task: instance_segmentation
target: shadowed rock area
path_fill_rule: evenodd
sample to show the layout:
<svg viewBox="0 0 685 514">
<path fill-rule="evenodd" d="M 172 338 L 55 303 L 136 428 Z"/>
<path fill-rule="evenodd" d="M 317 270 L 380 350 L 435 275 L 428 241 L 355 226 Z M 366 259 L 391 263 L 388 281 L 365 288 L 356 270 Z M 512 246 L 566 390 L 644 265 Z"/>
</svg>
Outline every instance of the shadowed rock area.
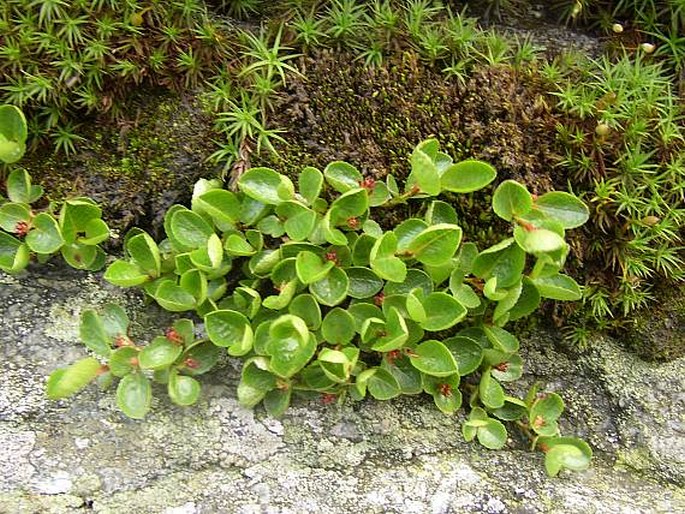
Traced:
<svg viewBox="0 0 685 514">
<path fill-rule="evenodd" d="M 539 379 L 547 390 L 561 392 L 568 406 L 561 425 L 564 433 L 585 437 L 596 452 L 592 468 L 582 473 L 564 473 L 556 479 L 546 478 L 540 453 L 530 453 L 513 429 L 506 449 L 493 452 L 463 441 L 460 432 L 463 412 L 453 418 L 439 413 L 427 396 L 384 402 L 345 403 L 342 407 L 299 399 L 280 421 L 238 406 L 234 393 L 241 363 L 229 360 L 203 380 L 203 396 L 198 406 L 186 409 L 172 406 L 160 389 L 147 420 L 134 422 L 118 412 L 112 392 L 90 387 L 71 401 L 50 402 L 43 396 L 44 379 L 52 370 L 86 354 L 78 338 L 78 318 L 82 309 L 116 301 L 128 308 L 138 339 L 150 339 L 169 324 L 169 315 L 143 303 L 141 296 L 106 285 L 98 275 L 79 273 L 51 263 L 19 277 L 0 276 L 0 442 L 4 451 L 0 452 L 0 512 L 195 513 L 225 512 L 248 513 L 404 513 L 513 512 L 622 513 L 681 512 L 685 510 L 685 383 L 685 358 L 664 364 L 644 363 L 609 339 L 597 339 L 586 353 L 577 354 L 562 344 L 557 333 L 544 333 L 522 342 L 527 375 L 512 386 L 522 389 Z"/>
</svg>

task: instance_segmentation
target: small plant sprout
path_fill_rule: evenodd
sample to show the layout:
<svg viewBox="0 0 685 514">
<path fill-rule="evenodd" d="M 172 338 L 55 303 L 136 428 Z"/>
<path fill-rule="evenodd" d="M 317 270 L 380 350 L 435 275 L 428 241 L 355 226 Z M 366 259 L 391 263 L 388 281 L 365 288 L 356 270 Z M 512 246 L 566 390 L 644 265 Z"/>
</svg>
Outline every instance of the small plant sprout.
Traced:
<svg viewBox="0 0 685 514">
<path fill-rule="evenodd" d="M 105 253 L 98 245 L 109 237 L 109 229 L 101 218 L 102 210 L 89 198 L 77 198 L 64 201 L 57 215 L 53 212 L 54 206 L 43 209 L 30 205 L 37 203 L 43 195 L 43 187 L 32 184 L 29 174 L 24 169 L 16 168 L 6 177 L 7 200 L 0 197 L 0 270 L 10 274 L 18 273 L 25 269 L 32 258 L 45 262 L 53 255 L 59 252 L 67 263 L 76 269 L 96 270 L 102 268 L 105 262 Z M 27 136 L 27 125 L 22 111 L 14 106 L 3 104 L 0 108 L 0 161 L 10 164 L 18 161 L 24 154 Z"/>
</svg>

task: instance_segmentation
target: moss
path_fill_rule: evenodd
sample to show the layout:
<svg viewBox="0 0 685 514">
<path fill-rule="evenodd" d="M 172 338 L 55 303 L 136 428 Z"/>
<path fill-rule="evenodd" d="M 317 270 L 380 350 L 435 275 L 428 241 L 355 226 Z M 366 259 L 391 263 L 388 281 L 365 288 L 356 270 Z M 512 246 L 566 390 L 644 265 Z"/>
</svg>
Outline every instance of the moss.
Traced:
<svg viewBox="0 0 685 514">
<path fill-rule="evenodd" d="M 299 64 L 307 78 L 292 80 L 270 121 L 270 125 L 286 128 L 288 144 L 277 147 L 282 159 L 263 157 L 254 159 L 253 165 L 270 165 L 294 178 L 304 165 L 322 168 L 331 161 L 344 160 L 355 164 L 365 175 L 381 178 L 389 173 L 401 180 L 407 177 L 409 170 L 407 158 L 417 142 L 429 137 L 438 137 L 443 149 L 457 160 L 472 157 L 489 161 L 499 170 L 499 180 L 512 178 L 524 181 L 534 192 L 550 190 L 554 185 L 565 186 L 564 180 L 554 178 L 552 171 L 557 161 L 553 138 L 555 119 L 545 100 L 544 87 L 531 75 L 519 73 L 508 67 L 486 67 L 477 69 L 465 85 L 446 79 L 439 71 L 421 64 L 416 54 L 409 51 L 393 55 L 383 68 L 372 70 L 353 60 L 353 56 L 322 51 L 310 57 L 302 57 Z M 492 244 L 507 227 L 490 214 L 490 188 L 474 195 L 453 195 L 450 199 L 460 214 L 467 238 L 483 245 Z"/>
<path fill-rule="evenodd" d="M 38 152 L 23 163 L 37 183 L 41 183 L 46 189 L 49 201 L 57 201 L 74 196 L 88 196 L 99 202 L 103 209 L 105 221 L 122 234 L 129 226 L 138 225 L 158 236 L 165 211 L 171 204 L 189 200 L 194 182 L 201 176 L 211 176 L 214 172 L 204 161 L 211 152 L 211 118 L 203 114 L 193 101 L 160 91 L 145 91 L 129 102 L 127 119 L 121 123 L 90 124 L 87 140 L 81 145 L 79 153 L 69 158 Z"/>
</svg>

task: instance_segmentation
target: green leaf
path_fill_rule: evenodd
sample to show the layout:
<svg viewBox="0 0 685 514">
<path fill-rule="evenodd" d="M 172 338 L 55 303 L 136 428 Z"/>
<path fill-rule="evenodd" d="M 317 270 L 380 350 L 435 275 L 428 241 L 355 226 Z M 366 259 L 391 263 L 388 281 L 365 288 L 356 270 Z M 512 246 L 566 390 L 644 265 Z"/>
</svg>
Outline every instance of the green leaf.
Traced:
<svg viewBox="0 0 685 514">
<path fill-rule="evenodd" d="M 407 342 L 409 338 L 409 331 L 405 320 L 396 308 L 391 308 L 387 311 L 384 335 L 377 339 L 371 347 L 373 351 L 388 352 L 402 348 Z"/>
<path fill-rule="evenodd" d="M 295 297 L 288 306 L 288 312 L 303 319 L 307 325 L 308 328 L 313 331 L 318 329 L 321 325 L 322 321 L 322 316 L 320 308 L 314 297 L 309 294 L 302 294 Z"/>
<path fill-rule="evenodd" d="M 348 294 L 349 280 L 345 272 L 339 268 L 333 267 L 325 277 L 309 285 L 309 290 L 319 303 L 328 306 L 334 306 L 344 301 Z"/>
<path fill-rule="evenodd" d="M 427 296 L 423 301 L 423 306 L 427 314 L 426 320 L 420 324 L 423 329 L 430 331 L 435 331 L 444 330 L 453 326 L 462 320 L 466 317 L 467 311 L 456 299 L 447 293 L 439 292 L 434 292 Z"/>
<path fill-rule="evenodd" d="M 385 184 L 380 181 L 376 181 L 373 188 L 369 195 L 369 206 L 379 206 L 384 204 L 391 196 L 390 192 Z"/>
<path fill-rule="evenodd" d="M 132 260 L 138 265 L 141 270 L 149 276 L 154 278 L 159 276 L 161 271 L 161 259 L 159 249 L 153 239 L 146 233 L 142 232 L 132 237 L 126 241 L 126 248 Z"/>
<path fill-rule="evenodd" d="M 427 318 L 427 314 L 422 304 L 419 296 L 413 292 L 406 295 L 406 308 L 408 316 L 414 321 L 420 323 L 424 323 Z M 417 289 L 416 293 L 421 293 L 421 289 Z"/>
<path fill-rule="evenodd" d="M 292 389 L 288 387 L 283 389 L 273 389 L 266 394 L 263 400 L 264 407 L 269 415 L 270 416 L 277 418 L 281 417 L 285 412 L 289 406 L 291 401 Z"/>
<path fill-rule="evenodd" d="M 327 313 L 323 321 L 321 328 L 324 340 L 332 344 L 340 344 L 344 345 L 349 343 L 355 335 L 355 321 L 353 317 L 350 313 L 343 309 L 336 307 Z"/>
<path fill-rule="evenodd" d="M 327 392 L 339 385 L 329 378 L 323 370 L 319 362 L 315 361 L 308 365 L 299 373 L 298 377 L 304 387 L 312 391 Z"/>
<path fill-rule="evenodd" d="M 295 266 L 297 277 L 302 283 L 306 285 L 315 283 L 325 278 L 334 267 L 335 263 L 329 260 L 323 261 L 319 255 L 309 251 L 302 251 L 296 256 Z"/>
<path fill-rule="evenodd" d="M 109 357 L 111 350 L 111 335 L 107 333 L 103 320 L 94 310 L 86 310 L 82 312 L 80 320 L 80 337 L 83 343 L 94 353 L 103 357 Z"/>
<path fill-rule="evenodd" d="M 519 217 L 524 215 L 531 211 L 533 207 L 533 200 L 531 195 L 526 188 L 526 187 L 515 181 L 511 180 L 506 180 L 497 187 L 493 196 L 493 210 L 499 217 L 511 222 L 514 217 Z"/>
<path fill-rule="evenodd" d="M 256 228 L 264 234 L 268 235 L 274 238 L 279 238 L 285 233 L 285 229 L 283 224 L 279 218 L 275 215 L 269 215 L 259 221 Z"/>
<path fill-rule="evenodd" d="M 199 397 L 201 390 L 200 383 L 195 379 L 189 376 L 181 375 L 176 372 L 172 372 L 169 377 L 168 387 L 167 388 L 169 396 L 174 403 L 181 406 L 189 406 L 195 404 Z"/>
<path fill-rule="evenodd" d="M 38 254 L 51 254 L 59 250 L 64 242 L 57 222 L 54 217 L 46 213 L 40 213 L 33 218 L 32 224 L 33 228 L 29 232 L 26 237 L 25 241 L 31 250 Z"/>
<path fill-rule="evenodd" d="M 175 362 L 182 352 L 182 347 L 163 336 L 158 336 L 149 344 L 142 349 L 139 355 L 139 364 L 141 368 L 155 370 L 168 367 Z"/>
<path fill-rule="evenodd" d="M 131 262 L 120 260 L 116 260 L 108 267 L 104 275 L 104 279 L 113 284 L 122 287 L 131 287 L 140 285 L 150 280 L 152 278 L 144 272 L 137 264 Z"/>
<path fill-rule="evenodd" d="M 476 436 L 480 444 L 489 449 L 500 449 L 506 444 L 507 436 L 506 428 L 500 421 L 490 418 L 483 409 L 477 407 L 472 409 L 468 421 L 464 423 L 462 430 L 465 440 L 470 441 Z"/>
<path fill-rule="evenodd" d="M 332 225 L 331 220 L 331 213 L 330 209 L 321 220 L 319 226 L 315 231 L 316 235 L 316 230 L 320 230 L 322 236 L 322 240 L 334 245 L 344 245 L 348 243 L 344 233 Z M 310 236 L 312 240 L 316 240 L 314 236 Z"/>
<path fill-rule="evenodd" d="M 110 237 L 110 233 L 109 228 L 103 220 L 98 218 L 99 219 L 93 219 L 88 222 L 85 227 L 85 236 L 79 237 L 77 238 L 77 242 L 84 245 L 96 245 L 103 242 Z"/>
<path fill-rule="evenodd" d="M 264 250 L 254 255 L 249 261 L 248 265 L 251 273 L 258 277 L 266 277 L 281 260 L 281 252 L 277 250 Z"/>
<path fill-rule="evenodd" d="M 105 305 L 102 314 L 100 318 L 102 322 L 103 329 L 107 337 L 114 339 L 123 336 L 127 336 L 130 321 L 124 309 L 116 304 L 110 303 Z"/>
<path fill-rule="evenodd" d="M 124 346 L 113 351 L 110 356 L 108 361 L 109 369 L 113 376 L 119 377 L 123 377 L 135 371 L 137 367 L 139 350 L 137 348 L 129 346 Z"/>
<path fill-rule="evenodd" d="M 27 126 L 25 117 L 21 110 L 17 107 L 13 105 L 2 105 L 0 108 L 0 160 L 8 164 L 16 162 L 24 155 L 27 136 Z"/>
<path fill-rule="evenodd" d="M 397 236 L 397 252 L 403 252 L 408 250 L 410 245 L 418 235 L 428 228 L 428 224 L 424 221 L 418 218 L 409 218 L 398 225 L 392 232 Z"/>
<path fill-rule="evenodd" d="M 493 410 L 493 414 L 502 420 L 509 421 L 516 421 L 527 415 L 528 411 L 528 408 L 525 402 L 514 397 L 505 396 L 505 403 L 503 407 Z"/>
<path fill-rule="evenodd" d="M 198 214 L 189 210 L 185 209 L 176 211 L 172 216 L 170 222 L 170 227 L 171 233 L 167 234 L 180 244 L 184 250 L 188 250 L 206 247 L 208 239 L 214 232 L 211 226 Z"/>
<path fill-rule="evenodd" d="M 499 327 L 495 326 L 484 326 L 483 329 L 488 339 L 496 349 L 498 349 L 506 353 L 513 353 L 518 351 L 519 347 L 519 341 L 514 335 Z"/>
<path fill-rule="evenodd" d="M 522 279 L 522 285 L 521 294 L 518 299 L 516 304 L 509 310 L 509 319 L 512 321 L 519 319 L 533 313 L 539 307 L 541 300 L 541 296 L 536 287 L 528 277 L 524 276 Z"/>
<path fill-rule="evenodd" d="M 462 400 L 462 395 L 458 388 L 460 382 L 460 378 L 458 374 L 454 374 L 446 377 L 434 377 L 427 375 L 422 375 L 422 385 L 425 392 L 433 396 L 434 402 L 440 411 L 446 414 L 453 414 L 461 406 Z"/>
<path fill-rule="evenodd" d="M 452 354 L 457 363 L 459 375 L 464 376 L 468 375 L 477 370 L 481 363 L 483 358 L 483 350 L 479 343 L 470 338 L 462 336 L 454 336 L 443 341 L 444 344 Z"/>
<path fill-rule="evenodd" d="M 416 289 L 420 289 L 424 296 L 430 295 L 433 291 L 433 283 L 431 279 L 424 271 L 417 269 L 408 269 L 404 281 L 400 282 L 387 282 L 384 288 L 384 295 L 408 294 Z"/>
<path fill-rule="evenodd" d="M 92 271 L 101 269 L 104 266 L 106 258 L 103 250 L 96 246 L 89 246 L 78 244 L 69 244 L 61 247 L 60 252 L 65 261 L 71 266 L 77 269 L 88 270 Z"/>
<path fill-rule="evenodd" d="M 227 253 L 232 256 L 251 256 L 256 253 L 256 249 L 246 241 L 246 239 L 241 235 L 233 233 L 229 235 L 226 239 L 224 246 Z"/>
<path fill-rule="evenodd" d="M 407 191 L 411 190 L 414 186 L 418 186 L 421 192 L 431 196 L 437 196 L 441 190 L 440 178 L 436 164 L 429 155 L 417 147 L 412 154 L 410 158 L 411 168 L 411 172 L 407 179 L 405 187 Z"/>
<path fill-rule="evenodd" d="M 151 402 L 151 388 L 149 380 L 141 373 L 137 372 L 125 376 L 119 383 L 117 390 L 117 404 L 124 414 L 131 418 L 137 419 L 141 419 L 146 415 L 150 408 Z"/>
<path fill-rule="evenodd" d="M 298 286 L 298 282 L 296 278 L 288 282 L 281 283 L 278 290 L 278 295 L 269 296 L 263 300 L 262 304 L 265 308 L 273 310 L 281 310 L 286 308 L 290 303 L 297 292 Z"/>
<path fill-rule="evenodd" d="M 362 332 L 362 327 L 366 319 L 375 318 L 382 320 L 384 319 L 384 315 L 380 308 L 373 304 L 369 303 L 360 303 L 362 302 L 353 304 L 346 310 L 351 314 L 354 319 L 355 326 L 355 330 L 358 334 Z"/>
<path fill-rule="evenodd" d="M 535 287 L 539 292 L 542 297 L 564 301 L 575 301 L 581 299 L 582 295 L 580 288 L 573 278 L 562 274 L 557 274 L 552 276 L 536 278 L 532 281 Z"/>
<path fill-rule="evenodd" d="M 266 370 L 269 361 L 261 357 L 256 357 L 245 362 L 241 375 L 241 379 L 237 389 L 238 402 L 244 407 L 251 408 L 257 405 L 265 396 L 267 392 L 276 388 L 277 382 L 276 376 Z"/>
<path fill-rule="evenodd" d="M 30 257 L 30 252 L 26 244 L 12 236 L 0 231 L 0 268 L 8 273 L 16 273 L 27 267 Z"/>
<path fill-rule="evenodd" d="M 294 188 L 293 184 L 289 178 L 268 168 L 262 167 L 254 167 L 242 174 L 238 182 L 238 188 L 248 196 L 264 204 L 271 205 L 278 205 L 283 202 L 294 199 Z"/>
<path fill-rule="evenodd" d="M 581 471 L 585 470 L 589 467 L 592 457 L 592 450 L 586 442 L 576 438 L 568 437 L 540 437 L 538 440 L 538 446 L 545 449 L 545 467 L 549 476 L 556 476 L 560 470 L 565 468 L 574 471 Z"/>
<path fill-rule="evenodd" d="M 368 266 L 369 264 L 370 253 L 377 239 L 367 234 L 362 234 L 354 243 L 352 250 L 352 254 L 353 264 L 356 266 Z"/>
<path fill-rule="evenodd" d="M 448 203 L 436 200 L 431 203 L 426 211 L 425 220 L 428 225 L 447 224 L 456 225 L 458 220 L 457 214 L 454 208 Z"/>
<path fill-rule="evenodd" d="M 349 284 L 348 295 L 353 298 L 362 299 L 373 297 L 383 288 L 384 283 L 371 269 L 363 267 L 351 267 L 344 270 L 349 279 Z"/>
<path fill-rule="evenodd" d="M 415 150 L 424 152 L 425 154 L 429 156 L 431 160 L 436 160 L 440 154 L 439 149 L 439 143 L 437 139 L 433 138 L 429 138 L 422 141 L 416 145 Z"/>
<path fill-rule="evenodd" d="M 394 376 L 383 368 L 372 368 L 368 370 L 373 372 L 366 380 L 366 386 L 373 399 L 385 401 L 399 396 L 402 392 L 398 383 Z"/>
<path fill-rule="evenodd" d="M 314 355 L 317 346 L 314 337 L 310 334 L 304 320 L 290 314 L 281 316 L 272 322 L 269 328 L 269 340 L 266 345 L 266 352 L 271 358 L 269 366 L 271 371 L 280 377 L 289 378 L 302 369 Z"/>
<path fill-rule="evenodd" d="M 492 376 L 500 382 L 507 382 L 517 380 L 521 377 L 522 373 L 523 363 L 521 357 L 516 354 L 512 354 L 505 359 L 494 365 L 491 371 Z"/>
<path fill-rule="evenodd" d="M 241 201 L 240 222 L 246 226 L 253 226 L 261 219 L 271 212 L 271 206 L 261 202 L 248 196 L 242 196 Z"/>
<path fill-rule="evenodd" d="M 207 314 L 204 318 L 206 331 L 209 338 L 215 345 L 228 348 L 228 353 L 233 356 L 239 356 L 244 355 L 249 352 L 252 347 L 254 339 L 254 335 L 250 324 L 247 318 L 243 315 L 237 312 L 229 310 L 218 310 Z"/>
<path fill-rule="evenodd" d="M 285 202 L 277 207 L 276 212 L 281 218 L 286 218 L 283 226 L 289 238 L 294 241 L 302 241 L 306 240 L 315 228 L 317 220 L 317 216 L 315 212 L 297 202 Z"/>
<path fill-rule="evenodd" d="M 247 317 L 251 319 L 255 317 L 259 311 L 261 306 L 261 297 L 258 291 L 246 286 L 242 286 L 235 288 L 234 293 L 231 299 L 234 305 L 235 309 L 246 315 Z"/>
<path fill-rule="evenodd" d="M 241 207 L 240 202 L 234 193 L 221 189 L 212 189 L 193 199 L 192 204 L 192 210 L 199 213 L 208 215 L 220 230 L 227 230 L 239 222 Z"/>
<path fill-rule="evenodd" d="M 551 436 L 558 435 L 559 429 L 557 421 L 563 412 L 564 408 L 564 403 L 560 396 L 554 393 L 548 393 L 536 399 L 530 409 L 529 416 L 529 426 L 538 434 L 544 436 Z"/>
<path fill-rule="evenodd" d="M 445 345 L 438 341 L 434 340 L 428 340 L 418 345 L 409 355 L 412 365 L 420 371 L 429 375 L 440 377 L 449 376 L 458 372 L 457 364 L 452 354 Z"/>
<path fill-rule="evenodd" d="M 509 321 L 509 312 L 517 303 L 522 291 L 522 282 L 521 280 L 515 285 L 506 290 L 506 295 L 498 301 L 492 316 L 493 323 L 498 326 L 503 326 Z"/>
<path fill-rule="evenodd" d="M 482 374 L 478 390 L 480 399 L 483 404 L 490 409 L 494 409 L 502 407 L 504 405 L 505 397 L 504 391 L 498 381 L 492 377 L 491 372 L 488 370 Z"/>
<path fill-rule="evenodd" d="M 68 397 L 80 391 L 96 378 L 100 372 L 102 367 L 99 361 L 91 357 L 80 360 L 68 367 L 56 370 L 48 377 L 46 388 L 46 392 L 49 399 L 56 400 Z"/>
<path fill-rule="evenodd" d="M 100 208 L 88 199 L 73 199 L 64 202 L 60 211 L 59 220 L 59 224 L 64 240 L 69 243 L 73 243 L 80 239 L 80 233 L 88 229 L 89 225 L 94 222 L 105 223 L 100 219 L 102 212 Z M 91 235 L 86 238 L 90 239 L 94 236 L 92 225 L 90 228 Z"/>
<path fill-rule="evenodd" d="M 371 268 L 381 278 L 394 282 L 403 282 L 406 277 L 407 269 L 405 264 L 402 260 L 395 256 L 395 252 L 397 249 L 397 238 L 393 232 L 387 232 L 379 239 L 374 243 L 369 256 Z"/>
<path fill-rule="evenodd" d="M 453 295 L 458 302 L 468 309 L 477 309 L 481 304 L 481 299 L 473 290 L 469 285 L 465 284 L 460 284 L 452 289 L 452 283 L 450 287 Z"/>
<path fill-rule="evenodd" d="M 17 225 L 23 222 L 30 226 L 31 218 L 31 211 L 27 205 L 20 203 L 8 203 L 0 206 L 0 228 L 8 232 L 13 233 L 17 233 Z"/>
<path fill-rule="evenodd" d="M 320 363 L 322 371 L 333 381 L 342 384 L 348 383 L 352 372 L 356 365 L 359 355 L 359 349 L 355 347 L 348 347 L 341 350 L 336 350 L 329 348 L 322 348 L 316 360 Z"/>
<path fill-rule="evenodd" d="M 467 193 L 479 190 L 491 183 L 495 178 L 497 174 L 496 170 L 489 164 L 476 160 L 466 160 L 458 163 L 453 164 L 446 169 L 442 175 L 440 181 L 442 189 L 457 193 Z"/>
<path fill-rule="evenodd" d="M 366 214 L 369 208 L 369 202 L 367 190 L 360 188 L 355 188 L 347 191 L 338 197 L 331 205 L 330 209 L 331 221 L 334 226 L 347 225 L 350 218 L 356 218 Z"/>
<path fill-rule="evenodd" d="M 472 273 L 477 276 L 486 280 L 493 276 L 497 278 L 497 286 L 503 288 L 507 288 L 512 286 L 518 282 L 523 272 L 525 265 L 525 252 L 515 243 L 513 238 L 508 238 L 498 244 L 483 251 L 477 255 L 473 262 L 472 269 Z"/>
<path fill-rule="evenodd" d="M 531 228 L 525 228 L 521 226 L 516 226 L 514 230 L 514 238 L 519 246 L 528 253 L 537 254 L 554 252 L 565 247 L 566 243 L 563 237 L 551 230 L 533 227 Z"/>
<path fill-rule="evenodd" d="M 395 356 L 395 353 L 386 353 L 381 364 L 381 367 L 392 374 L 399 384 L 402 394 L 418 394 L 423 391 L 422 380 L 422 375 L 420 371 L 411 365 L 410 359 L 406 356 L 402 354 Z"/>
<path fill-rule="evenodd" d="M 419 262 L 431 266 L 439 266 L 450 260 L 454 255 L 461 241 L 462 235 L 462 229 L 456 225 L 444 224 L 438 224 L 427 228 L 417 236 L 409 245 L 407 249 Z"/>
<path fill-rule="evenodd" d="M 257 251 L 261 251 L 264 247 L 264 236 L 259 230 L 253 229 L 249 229 L 245 231 L 245 235 L 247 242 Z"/>
<path fill-rule="evenodd" d="M 303 168 L 298 177 L 298 186 L 300 194 L 305 198 L 311 206 L 321 193 L 324 178 L 322 173 L 316 168 L 310 166 Z"/>
<path fill-rule="evenodd" d="M 154 297 L 158 304 L 168 311 L 175 312 L 179 312 L 191 310 L 197 306 L 197 302 L 194 296 L 182 287 L 176 284 L 171 280 L 166 280 L 159 286 L 155 292 Z"/>
<path fill-rule="evenodd" d="M 578 227 L 584 224 L 589 219 L 589 209 L 583 202 L 574 195 L 564 192 L 559 192 L 553 191 L 545 194 L 537 198 L 535 202 L 535 208 L 547 216 L 560 222 L 565 229 L 570 229 Z"/>
<path fill-rule="evenodd" d="M 324 176 L 329 185 L 336 191 L 340 193 L 344 193 L 352 189 L 359 188 L 363 178 L 360 172 L 353 166 L 345 162 L 339 161 L 329 163 L 324 171 Z"/>
<path fill-rule="evenodd" d="M 216 364 L 219 359 L 220 351 L 219 347 L 210 341 L 202 340 L 195 343 L 186 350 L 181 359 L 183 372 L 189 375 L 201 375 L 211 370 Z"/>
</svg>

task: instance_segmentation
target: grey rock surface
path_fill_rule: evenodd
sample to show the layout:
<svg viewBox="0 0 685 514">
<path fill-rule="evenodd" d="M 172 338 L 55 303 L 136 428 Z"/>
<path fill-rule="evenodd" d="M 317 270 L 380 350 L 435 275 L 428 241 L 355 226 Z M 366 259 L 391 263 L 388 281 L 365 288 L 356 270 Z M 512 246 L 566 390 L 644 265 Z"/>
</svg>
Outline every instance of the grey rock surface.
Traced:
<svg viewBox="0 0 685 514">
<path fill-rule="evenodd" d="M 86 354 L 77 336 L 80 310 L 114 301 L 127 307 L 139 337 L 150 337 L 169 324 L 169 315 L 146 305 L 137 294 L 107 286 L 100 277 L 49 264 L 19 277 L 0 276 L 0 466 L 0 513 L 154 513 L 181 514 L 222 512 L 251 513 L 449 513 L 472 512 L 505 513 L 636 513 L 685 512 L 685 359 L 663 364 L 644 363 L 610 339 L 597 339 L 587 352 L 576 353 L 554 333 L 544 333 L 523 342 L 528 374 L 514 386 L 521 390 L 537 380 L 566 399 L 563 432 L 585 437 L 596 451 L 592 467 L 584 473 L 564 473 L 554 480 L 545 476 L 541 454 L 529 452 L 513 430 L 506 449 L 492 452 L 461 440 L 462 413 L 452 418 L 439 413 L 425 396 L 386 402 L 346 403 L 340 406 L 299 399 L 280 421 L 239 406 L 234 396 L 240 362 L 228 361 L 204 380 L 203 399 L 195 408 L 176 408 L 160 393 L 145 421 L 132 421 L 117 411 L 112 392 L 90 387 L 71 401 L 49 402 L 43 395 L 45 377 L 54 369 Z"/>
</svg>

